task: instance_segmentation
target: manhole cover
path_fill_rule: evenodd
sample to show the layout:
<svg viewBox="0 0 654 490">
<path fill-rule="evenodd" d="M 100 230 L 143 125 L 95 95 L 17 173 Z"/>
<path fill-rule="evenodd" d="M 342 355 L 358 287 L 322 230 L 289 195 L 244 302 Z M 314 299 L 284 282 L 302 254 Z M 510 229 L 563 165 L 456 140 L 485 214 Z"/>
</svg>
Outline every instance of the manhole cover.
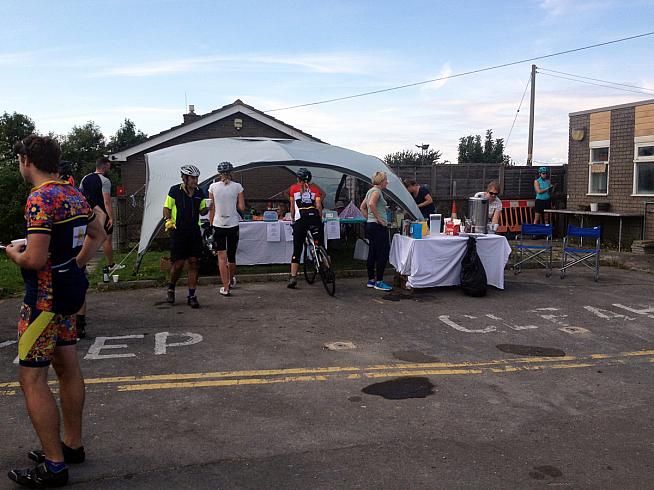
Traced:
<svg viewBox="0 0 654 490">
<path fill-rule="evenodd" d="M 563 357 L 566 355 L 564 351 L 555 348 L 535 346 L 530 346 L 514 344 L 498 344 L 496 347 L 503 352 L 523 356 L 546 357 Z"/>
<path fill-rule="evenodd" d="M 372 384 L 360 390 L 366 394 L 380 396 L 386 399 L 396 400 L 414 398 L 424 398 L 435 393 L 433 390 L 434 386 L 426 377 L 404 377 L 384 382 Z"/>
<path fill-rule="evenodd" d="M 343 350 L 353 349 L 356 347 L 352 342 L 346 341 L 341 341 L 337 342 L 325 343 L 324 346 L 325 349 L 334 351 Z"/>
<path fill-rule="evenodd" d="M 403 361 L 417 363 L 428 363 L 439 362 L 439 359 L 422 353 L 418 351 L 396 351 L 391 354 L 397 359 Z"/>
</svg>

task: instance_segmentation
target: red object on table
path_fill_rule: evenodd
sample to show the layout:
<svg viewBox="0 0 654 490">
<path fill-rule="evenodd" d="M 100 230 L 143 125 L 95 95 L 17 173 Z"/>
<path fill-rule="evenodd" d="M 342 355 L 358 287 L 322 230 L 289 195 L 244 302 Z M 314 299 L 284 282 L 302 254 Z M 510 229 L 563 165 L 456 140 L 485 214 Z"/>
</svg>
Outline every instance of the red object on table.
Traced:
<svg viewBox="0 0 654 490">
<path fill-rule="evenodd" d="M 452 204 L 451 217 L 452 219 L 456 219 L 457 217 L 457 212 L 456 203 L 454 200 Z"/>
</svg>

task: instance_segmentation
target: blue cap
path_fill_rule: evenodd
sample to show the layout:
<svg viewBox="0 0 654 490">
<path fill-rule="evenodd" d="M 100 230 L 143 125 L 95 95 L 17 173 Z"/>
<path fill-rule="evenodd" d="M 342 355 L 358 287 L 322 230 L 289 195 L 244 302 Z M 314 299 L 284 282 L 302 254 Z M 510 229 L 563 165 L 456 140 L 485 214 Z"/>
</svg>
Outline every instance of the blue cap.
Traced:
<svg viewBox="0 0 654 490">
<path fill-rule="evenodd" d="M 539 173 L 549 173 L 549 171 L 548 167 L 542 166 L 538 169 Z"/>
</svg>

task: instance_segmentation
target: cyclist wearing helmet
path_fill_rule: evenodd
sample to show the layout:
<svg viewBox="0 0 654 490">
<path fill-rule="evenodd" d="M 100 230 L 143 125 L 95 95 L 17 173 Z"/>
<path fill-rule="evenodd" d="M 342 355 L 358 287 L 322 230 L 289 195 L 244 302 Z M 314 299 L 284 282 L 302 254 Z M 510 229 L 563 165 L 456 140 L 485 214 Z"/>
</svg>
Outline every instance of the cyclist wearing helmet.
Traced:
<svg viewBox="0 0 654 490">
<path fill-rule="evenodd" d="M 220 178 L 209 187 L 209 196 L 212 200 L 210 208 L 209 220 L 214 228 L 214 246 L 218 253 L 218 264 L 221 281 L 223 285 L 218 292 L 224 296 L 229 296 L 231 290 L 236 284 L 236 254 L 239 237 L 239 217 L 238 210 L 245 211 L 244 189 L 241 184 L 232 180 L 233 165 L 229 162 L 222 162 L 216 167 Z"/>
<path fill-rule="evenodd" d="M 193 308 L 199 308 L 199 304 L 195 294 L 197 285 L 198 273 L 198 260 L 202 252 L 202 239 L 198 216 L 207 214 L 208 211 L 202 190 L 198 187 L 199 169 L 193 165 L 183 165 L 181 169 L 182 184 L 173 185 L 169 191 L 164 204 L 163 215 L 165 220 L 165 230 L 171 234 L 171 275 L 167 293 L 167 301 L 172 304 L 175 302 L 175 286 L 187 259 L 189 266 L 188 273 L 188 291 L 187 304 Z"/>
<path fill-rule="evenodd" d="M 539 178 L 534 181 L 534 188 L 536 193 L 535 204 L 535 213 L 534 224 L 540 224 L 543 218 L 545 224 L 549 224 L 549 215 L 544 213 L 544 210 L 551 208 L 551 192 L 554 187 L 550 180 L 548 167 L 542 166 L 539 169 Z"/>
<path fill-rule="evenodd" d="M 293 222 L 293 253 L 291 263 L 291 275 L 287 286 L 292 289 L 296 287 L 300 260 L 307 232 L 313 226 L 316 231 L 315 236 L 320 245 L 324 245 L 322 214 L 321 193 L 317 186 L 310 184 L 312 173 L 307 168 L 300 168 L 297 172 L 297 183 L 292 185 L 289 190 L 290 202 L 290 211 Z"/>
</svg>

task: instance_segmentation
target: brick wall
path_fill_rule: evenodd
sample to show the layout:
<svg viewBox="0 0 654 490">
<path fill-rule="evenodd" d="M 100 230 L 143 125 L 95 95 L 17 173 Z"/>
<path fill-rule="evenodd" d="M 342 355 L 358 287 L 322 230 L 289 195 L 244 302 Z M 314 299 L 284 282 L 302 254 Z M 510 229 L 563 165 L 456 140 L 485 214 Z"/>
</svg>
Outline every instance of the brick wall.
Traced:
<svg viewBox="0 0 654 490">
<path fill-rule="evenodd" d="M 570 129 L 568 163 L 568 209 L 576 210 L 583 206 L 589 206 L 591 202 L 610 202 L 610 211 L 621 213 L 643 213 L 645 198 L 632 196 L 633 189 L 635 118 L 635 106 L 615 108 L 611 111 L 608 196 L 588 196 L 589 127 L 590 123 L 590 114 L 578 114 L 570 117 Z M 607 242 L 617 243 L 618 219 L 597 217 L 590 220 L 586 218 L 583 225 L 597 224 L 603 226 L 603 234 Z M 623 244 L 627 245 L 635 239 L 640 239 L 642 234 L 642 221 L 638 218 L 625 218 L 623 228 Z M 646 218 L 646 239 L 654 239 L 654 216 L 650 214 Z M 585 129 L 585 138 L 581 141 L 573 141 L 571 134 L 573 129 Z"/>
</svg>

